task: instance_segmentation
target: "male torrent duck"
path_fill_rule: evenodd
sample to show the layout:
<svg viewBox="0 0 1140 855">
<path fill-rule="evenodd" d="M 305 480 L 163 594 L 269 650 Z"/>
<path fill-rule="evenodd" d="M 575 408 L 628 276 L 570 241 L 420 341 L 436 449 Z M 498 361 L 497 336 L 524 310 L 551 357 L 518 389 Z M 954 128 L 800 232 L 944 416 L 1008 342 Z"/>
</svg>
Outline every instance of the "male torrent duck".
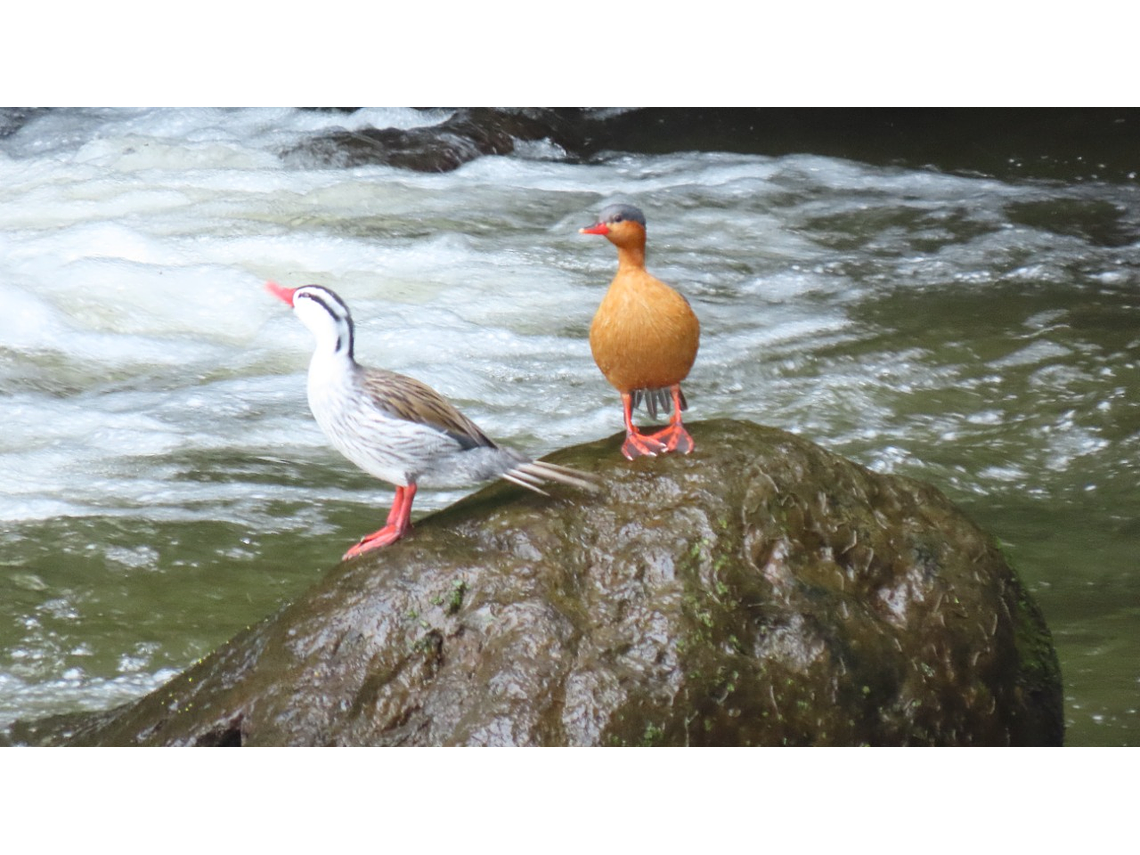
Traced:
<svg viewBox="0 0 1140 855">
<path fill-rule="evenodd" d="M 591 490 L 598 489 L 591 476 L 550 463 L 536 461 L 515 450 L 497 445 L 435 390 L 413 378 L 386 370 L 362 367 L 354 359 L 354 326 L 348 307 L 333 291 L 315 284 L 291 289 L 269 282 L 266 289 L 291 306 L 317 341 L 308 372 L 307 391 L 310 409 L 332 446 L 364 471 L 396 486 L 395 498 L 384 526 L 361 540 L 344 555 L 346 559 L 395 542 L 409 530 L 412 503 L 419 485 L 459 487 L 499 477 L 545 495 L 540 485 L 552 480 Z"/>
</svg>

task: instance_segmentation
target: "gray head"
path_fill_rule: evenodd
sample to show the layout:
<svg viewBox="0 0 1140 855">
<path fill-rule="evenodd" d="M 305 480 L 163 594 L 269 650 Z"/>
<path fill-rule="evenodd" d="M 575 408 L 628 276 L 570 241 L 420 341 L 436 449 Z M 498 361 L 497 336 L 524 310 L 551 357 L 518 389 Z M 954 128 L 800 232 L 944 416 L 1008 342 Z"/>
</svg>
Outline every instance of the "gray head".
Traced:
<svg viewBox="0 0 1140 855">
<path fill-rule="evenodd" d="M 606 206 L 599 214 L 599 223 L 610 225 L 624 221 L 629 220 L 639 223 L 642 227 L 646 227 L 646 220 L 642 211 L 633 205 L 622 203 Z"/>
</svg>

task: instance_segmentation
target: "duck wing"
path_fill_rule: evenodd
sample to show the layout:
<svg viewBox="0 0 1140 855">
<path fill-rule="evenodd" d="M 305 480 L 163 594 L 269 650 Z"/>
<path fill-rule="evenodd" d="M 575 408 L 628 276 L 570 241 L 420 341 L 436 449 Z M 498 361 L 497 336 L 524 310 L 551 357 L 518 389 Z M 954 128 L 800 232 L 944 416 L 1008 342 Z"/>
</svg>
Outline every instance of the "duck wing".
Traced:
<svg viewBox="0 0 1140 855">
<path fill-rule="evenodd" d="M 395 418 L 431 427 L 452 438 L 464 449 L 497 446 L 475 423 L 460 412 L 440 394 L 428 385 L 412 377 L 381 369 L 362 369 L 361 385 L 376 408 Z"/>
</svg>

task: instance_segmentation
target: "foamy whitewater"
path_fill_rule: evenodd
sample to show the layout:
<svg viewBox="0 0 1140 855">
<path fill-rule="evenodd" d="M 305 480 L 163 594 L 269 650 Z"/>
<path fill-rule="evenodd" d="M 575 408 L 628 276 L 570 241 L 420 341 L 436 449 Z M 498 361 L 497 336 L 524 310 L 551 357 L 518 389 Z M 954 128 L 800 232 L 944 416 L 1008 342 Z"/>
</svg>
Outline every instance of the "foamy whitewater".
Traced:
<svg viewBox="0 0 1140 855">
<path fill-rule="evenodd" d="M 1111 245 L 1051 223 L 1049 211 L 1108 211 L 1135 227 L 1140 211 L 1136 186 L 1011 183 L 802 155 L 777 158 L 724 154 L 608 155 L 586 165 L 570 163 L 553 144 L 529 144 L 511 157 L 483 157 L 451 173 L 421 174 L 388 167 L 329 168 L 280 155 L 321 129 L 433 126 L 446 111 L 375 110 L 348 115 L 290 110 L 61 110 L 44 113 L 0 142 L 0 450 L 0 536 L 6 593 L 0 606 L 0 724 L 52 713 L 109 707 L 148 691 L 302 589 L 384 517 L 392 490 L 356 471 L 328 447 L 306 408 L 304 376 L 312 345 L 307 331 L 262 285 L 320 283 L 337 291 L 354 310 L 359 360 L 419 377 L 447 395 L 493 437 L 537 455 L 620 431 L 621 405 L 592 362 L 585 334 L 616 264 L 607 241 L 577 234 L 605 203 L 621 199 L 641 205 L 649 221 L 649 268 L 688 296 L 702 321 L 701 355 L 686 387 L 691 419 L 746 418 L 794 431 L 874 468 L 925 478 L 979 509 L 1044 502 L 1043 517 L 1062 519 L 1098 491 L 1109 494 L 1104 515 L 1138 483 L 1136 403 L 1140 333 L 1135 244 Z M 439 508 L 462 494 L 423 492 L 416 512 Z M 1031 579 L 1050 586 L 1047 569 L 1022 567 Z"/>
</svg>

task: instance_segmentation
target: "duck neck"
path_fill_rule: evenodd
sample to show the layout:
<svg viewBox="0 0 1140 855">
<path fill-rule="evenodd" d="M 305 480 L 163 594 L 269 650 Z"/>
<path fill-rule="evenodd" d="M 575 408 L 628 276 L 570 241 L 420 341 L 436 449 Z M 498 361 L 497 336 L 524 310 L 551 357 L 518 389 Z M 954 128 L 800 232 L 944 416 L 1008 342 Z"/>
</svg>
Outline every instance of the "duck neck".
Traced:
<svg viewBox="0 0 1140 855">
<path fill-rule="evenodd" d="M 354 365 L 355 361 L 351 348 L 337 347 L 339 348 L 325 348 L 314 350 L 311 360 L 319 364 L 332 365 Z"/>
<path fill-rule="evenodd" d="M 619 270 L 631 269 L 636 268 L 644 269 L 645 265 L 645 247 L 644 243 L 636 244 L 618 245 L 618 264 Z"/>
<path fill-rule="evenodd" d="M 328 377 L 351 374 L 355 365 L 353 328 L 351 319 L 347 318 L 339 322 L 318 327 L 313 330 L 316 337 L 316 345 L 310 361 L 310 376 Z"/>
<path fill-rule="evenodd" d="M 354 361 L 354 327 L 351 316 L 336 318 L 330 314 L 327 323 L 314 323 L 311 328 L 315 338 L 314 357 L 319 357 L 331 362 L 346 359 L 350 362 Z"/>
</svg>

